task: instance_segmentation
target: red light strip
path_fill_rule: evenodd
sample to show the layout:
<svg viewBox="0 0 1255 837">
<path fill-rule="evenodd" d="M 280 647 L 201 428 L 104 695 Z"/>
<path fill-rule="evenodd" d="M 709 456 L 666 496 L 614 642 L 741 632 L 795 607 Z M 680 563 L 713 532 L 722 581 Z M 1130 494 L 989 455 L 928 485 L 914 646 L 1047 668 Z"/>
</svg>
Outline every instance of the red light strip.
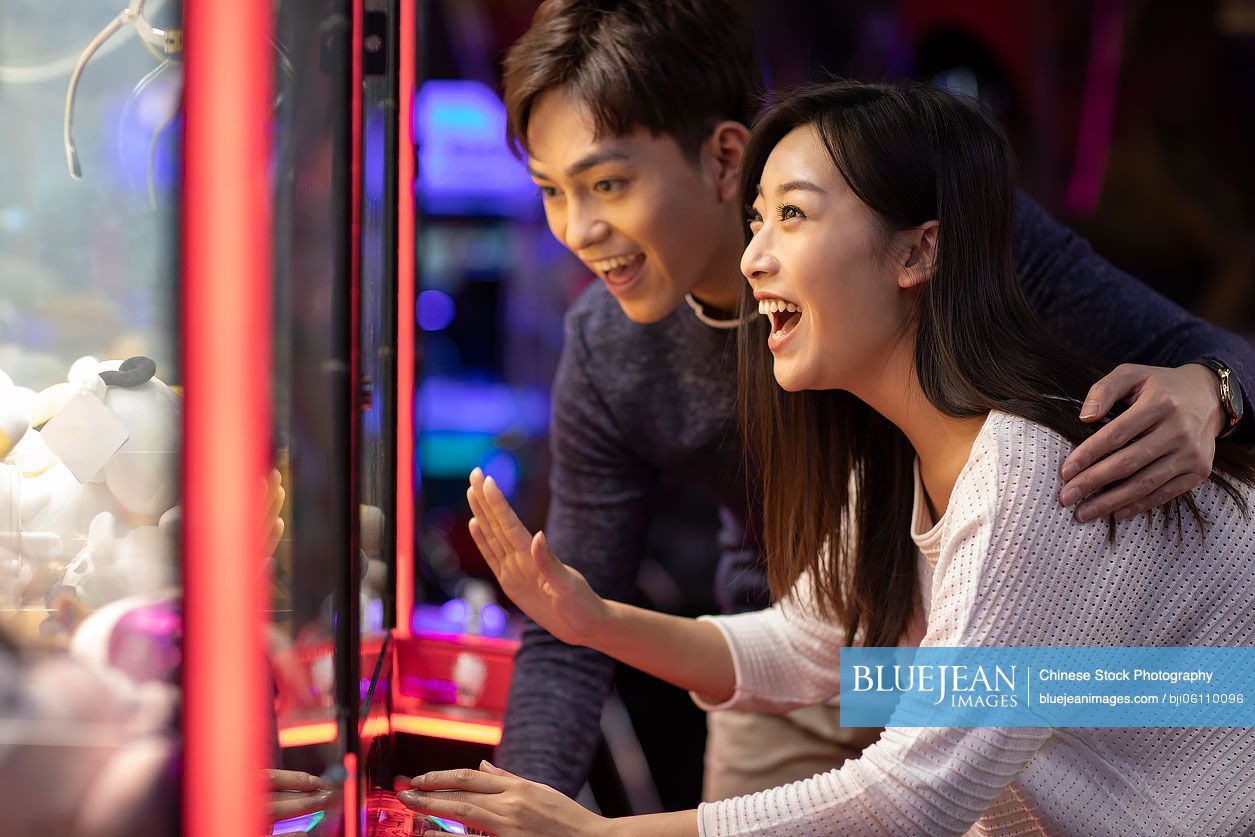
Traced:
<svg viewBox="0 0 1255 837">
<path fill-rule="evenodd" d="M 415 523 L 414 456 L 415 300 L 415 213 L 414 200 L 415 154 L 412 119 L 417 67 L 416 58 L 417 26 L 415 0 L 400 0 L 399 107 L 397 178 L 398 184 L 397 268 L 398 272 L 397 422 L 396 597 L 396 637 L 410 637 L 413 604 Z"/>
<path fill-rule="evenodd" d="M 185 396 L 183 473 L 185 628 L 185 724 L 184 835 L 264 834 L 262 769 L 265 765 L 265 691 L 262 620 L 265 592 L 258 566 L 263 550 L 264 481 L 269 462 L 271 235 L 268 170 L 271 87 L 271 4 L 245 0 L 188 0 L 184 6 L 186 111 L 183 180 L 181 322 Z"/>
<path fill-rule="evenodd" d="M 344 791 L 344 837 L 357 837 L 361 831 L 362 819 L 365 813 L 364 807 L 358 804 L 358 778 L 357 757 L 356 753 L 350 752 L 345 754 L 343 762 L 346 777 Z"/>
</svg>

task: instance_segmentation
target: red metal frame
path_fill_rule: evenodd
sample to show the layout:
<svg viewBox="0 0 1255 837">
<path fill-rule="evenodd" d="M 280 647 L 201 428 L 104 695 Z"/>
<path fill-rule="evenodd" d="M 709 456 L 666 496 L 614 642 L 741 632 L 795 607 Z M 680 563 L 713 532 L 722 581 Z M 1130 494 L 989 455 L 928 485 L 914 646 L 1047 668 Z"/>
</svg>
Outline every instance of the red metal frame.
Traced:
<svg viewBox="0 0 1255 837">
<path fill-rule="evenodd" d="M 415 155 L 413 131 L 413 107 L 416 79 L 417 22 L 415 0 L 400 0 L 399 108 L 398 113 L 398 233 L 398 299 L 397 398 L 396 447 L 397 467 L 395 635 L 399 638 L 410 637 L 413 604 L 415 523 L 414 456 L 415 310 L 415 216 L 414 197 Z"/>
<path fill-rule="evenodd" d="M 184 834 L 194 837 L 264 834 L 262 769 L 266 762 L 265 688 L 262 613 L 265 607 L 263 518 L 265 473 L 269 467 L 271 235 L 268 171 L 271 88 L 271 4 L 239 0 L 187 0 L 183 13 L 186 36 L 181 309 L 185 395 L 184 444 L 185 733 Z"/>
</svg>

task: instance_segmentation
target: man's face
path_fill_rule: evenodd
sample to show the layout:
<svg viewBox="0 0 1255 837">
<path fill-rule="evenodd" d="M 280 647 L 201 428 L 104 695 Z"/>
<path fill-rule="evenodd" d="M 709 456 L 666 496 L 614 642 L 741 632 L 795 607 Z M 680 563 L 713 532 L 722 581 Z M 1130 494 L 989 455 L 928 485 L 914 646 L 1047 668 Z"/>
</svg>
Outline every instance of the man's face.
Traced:
<svg viewBox="0 0 1255 837">
<path fill-rule="evenodd" d="M 603 280 L 631 321 L 653 323 L 669 315 L 689 292 L 725 261 L 726 205 L 719 200 L 717 165 L 705 145 L 696 162 L 686 156 L 674 139 L 641 129 L 625 136 L 595 139 L 593 119 L 586 106 L 561 87 L 540 95 L 532 108 L 527 135 L 529 171 L 540 188 L 548 223 L 553 234 Z"/>
</svg>

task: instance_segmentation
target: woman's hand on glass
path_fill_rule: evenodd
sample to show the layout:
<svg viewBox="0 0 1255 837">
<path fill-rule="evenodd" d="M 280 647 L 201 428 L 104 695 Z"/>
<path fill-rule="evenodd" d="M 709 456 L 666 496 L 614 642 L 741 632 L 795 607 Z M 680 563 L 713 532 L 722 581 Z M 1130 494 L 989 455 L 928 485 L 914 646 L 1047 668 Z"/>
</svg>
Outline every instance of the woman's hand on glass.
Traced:
<svg viewBox="0 0 1255 837">
<path fill-rule="evenodd" d="M 532 535 L 523 525 L 492 478 L 487 479 L 477 467 L 471 474 L 467 496 L 474 517 L 470 520 L 470 533 L 507 596 L 533 620 L 558 639 L 571 645 L 591 645 L 595 635 L 608 618 L 606 601 L 593 591 L 581 573 L 563 564 L 550 550 L 543 531 Z"/>
<path fill-rule="evenodd" d="M 519 837 L 523 835 L 552 834 L 579 836 L 607 833 L 609 821 L 591 812 L 553 788 L 523 779 L 483 761 L 479 770 L 465 769 L 432 772 L 412 779 L 412 789 L 398 792 L 398 799 L 409 808 L 428 815 L 454 821 L 499 837 Z M 443 833 L 433 828 L 424 834 L 432 837 Z"/>
</svg>

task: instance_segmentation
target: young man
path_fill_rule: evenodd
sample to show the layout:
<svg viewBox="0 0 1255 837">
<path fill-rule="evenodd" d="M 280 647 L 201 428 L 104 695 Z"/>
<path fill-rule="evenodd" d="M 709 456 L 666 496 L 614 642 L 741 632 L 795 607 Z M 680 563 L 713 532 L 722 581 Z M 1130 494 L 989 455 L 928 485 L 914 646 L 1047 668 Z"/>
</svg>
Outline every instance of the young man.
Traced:
<svg viewBox="0 0 1255 837">
<path fill-rule="evenodd" d="M 526 157 L 554 235 L 603 280 L 584 293 L 566 316 L 566 341 L 554 386 L 552 501 L 545 530 L 554 553 L 586 576 L 599 595 L 620 600 L 629 596 L 645 549 L 645 532 L 660 481 L 679 478 L 716 499 L 722 507 L 721 561 L 714 584 L 724 612 L 759 609 L 768 602 L 753 504 L 759 481 L 747 470 L 736 419 L 734 338 L 745 215 L 736 195 L 736 173 L 760 83 L 748 28 L 733 0 L 548 0 L 506 58 L 504 85 L 512 146 Z M 1200 322 L 1099 258 L 1078 238 L 1021 194 L 1015 213 L 1017 270 L 1043 319 L 1067 343 L 1110 362 L 1133 361 L 1097 382 L 1081 412 L 1096 421 L 1125 398 L 1132 406 L 1074 452 L 1064 467 L 1063 505 L 1077 505 L 1078 526 L 1113 513 L 1130 515 L 1191 489 L 1210 471 L 1216 437 L 1232 429 L 1249 438 L 1252 419 L 1242 417 L 1241 382 L 1255 381 L 1255 351 L 1246 341 Z M 567 646 L 530 624 L 516 660 L 503 739 L 496 761 L 507 770 L 572 795 L 582 786 L 599 736 L 598 719 L 612 679 L 612 661 L 588 649 Z M 838 728 L 836 706 L 820 706 L 780 717 L 721 712 L 710 715 L 705 798 L 715 800 L 775 786 L 831 769 L 869 743 L 874 732 Z M 1227 399 L 1219 395 L 1222 374 L 1234 385 Z"/>
</svg>

